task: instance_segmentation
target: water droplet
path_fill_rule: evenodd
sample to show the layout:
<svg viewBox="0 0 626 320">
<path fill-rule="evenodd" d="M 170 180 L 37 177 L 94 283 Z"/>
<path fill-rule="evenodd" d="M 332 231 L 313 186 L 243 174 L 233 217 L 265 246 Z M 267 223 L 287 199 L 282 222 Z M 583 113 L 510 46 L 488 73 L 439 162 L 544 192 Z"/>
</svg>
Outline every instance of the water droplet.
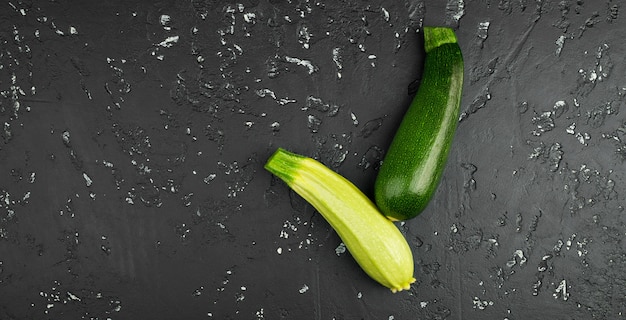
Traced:
<svg viewBox="0 0 626 320">
<path fill-rule="evenodd" d="M 465 4 L 464 0 L 448 0 L 446 6 L 445 13 L 447 24 L 453 27 L 457 27 L 461 18 L 465 15 Z"/>
<path fill-rule="evenodd" d="M 351 111 L 350 116 L 351 118 L 354 126 L 358 126 L 359 122 L 356 115 L 352 112 Z"/>
<path fill-rule="evenodd" d="M 524 101 L 523 101 L 519 103 L 517 107 L 518 111 L 520 114 L 524 114 L 529 108 L 528 102 Z"/>
<path fill-rule="evenodd" d="M 62 140 L 65 146 L 70 147 L 70 135 L 69 131 L 63 131 L 62 136 Z"/>
<path fill-rule="evenodd" d="M 420 248 L 418 247 L 422 247 L 424 243 L 422 239 L 421 238 L 416 236 L 416 237 L 413 238 L 413 242 L 414 246 Z"/>
<path fill-rule="evenodd" d="M 553 107 L 553 113 L 555 118 L 559 118 L 562 114 L 569 110 L 569 106 L 568 103 L 562 100 L 556 101 Z"/>
<path fill-rule="evenodd" d="M 488 36 L 488 32 L 490 24 L 490 22 L 488 21 L 483 21 L 485 22 L 480 22 L 478 26 L 477 35 L 480 47 L 482 48 L 483 45 Z"/>
<path fill-rule="evenodd" d="M 276 133 L 276 132 L 280 131 L 280 123 L 278 122 L 274 122 L 270 125 L 272 132 Z"/>
<path fill-rule="evenodd" d="M 342 242 L 336 247 L 335 252 L 337 255 L 338 256 L 346 252 L 346 247 L 344 243 Z"/>
<path fill-rule="evenodd" d="M 314 133 L 318 132 L 319 128 L 322 123 L 322 120 L 313 115 L 308 115 L 307 120 L 307 126 L 312 133 Z"/>
<path fill-rule="evenodd" d="M 538 115 L 533 116 L 532 120 L 531 120 L 533 124 L 538 128 L 531 133 L 536 136 L 541 136 L 543 133 L 551 131 L 555 126 L 553 117 L 553 113 L 550 111 L 545 111 Z"/>
<path fill-rule="evenodd" d="M 383 123 L 383 119 L 381 118 L 377 118 L 366 122 L 361 129 L 360 134 L 360 136 L 366 138 L 370 136 L 377 130 L 381 127 Z"/>
<path fill-rule="evenodd" d="M 376 146 L 371 146 L 363 155 L 358 165 L 361 169 L 366 170 L 373 166 L 374 169 L 377 170 L 381 162 L 383 157 L 383 153 L 382 149 Z"/>
</svg>

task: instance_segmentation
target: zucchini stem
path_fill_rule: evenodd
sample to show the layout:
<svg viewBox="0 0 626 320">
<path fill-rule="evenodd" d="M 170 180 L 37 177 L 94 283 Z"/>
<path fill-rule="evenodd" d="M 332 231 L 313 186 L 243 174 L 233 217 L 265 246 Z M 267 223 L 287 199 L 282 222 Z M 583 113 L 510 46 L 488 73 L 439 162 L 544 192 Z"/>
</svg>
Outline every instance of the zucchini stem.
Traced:
<svg viewBox="0 0 626 320">
<path fill-rule="evenodd" d="M 452 44 L 457 43 L 457 39 L 455 34 L 453 30 L 449 28 L 443 27 L 423 27 L 424 41 L 424 48 L 426 53 L 428 53 L 433 49 L 449 43 Z"/>
<path fill-rule="evenodd" d="M 281 179 L 289 186 L 291 186 L 296 172 L 301 163 L 305 158 L 304 156 L 290 152 L 282 148 L 278 148 L 270 157 L 266 163 L 264 168 Z"/>
</svg>

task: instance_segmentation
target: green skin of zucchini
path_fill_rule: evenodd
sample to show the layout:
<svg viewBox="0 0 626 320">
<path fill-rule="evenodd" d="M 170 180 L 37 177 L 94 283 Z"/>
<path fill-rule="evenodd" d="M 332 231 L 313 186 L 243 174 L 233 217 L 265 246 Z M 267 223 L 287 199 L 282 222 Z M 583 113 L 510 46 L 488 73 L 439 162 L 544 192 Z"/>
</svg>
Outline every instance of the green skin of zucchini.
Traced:
<svg viewBox="0 0 626 320">
<path fill-rule="evenodd" d="M 425 209 L 436 190 L 446 165 L 448 155 L 458 121 L 463 82 L 464 66 L 462 54 L 454 33 L 451 29 L 440 27 L 424 27 L 424 39 L 426 55 L 422 80 L 415 97 L 404 116 L 381 165 L 375 184 L 375 201 L 381 212 L 390 219 L 396 221 L 414 218 Z"/>
<path fill-rule="evenodd" d="M 370 277 L 395 292 L 409 289 L 415 278 L 413 277 L 414 265 L 412 253 L 407 241 L 399 230 L 392 222 L 379 212 L 374 203 L 353 184 L 345 178 L 314 159 L 306 157 L 278 148 L 274 154 L 268 159 L 265 168 L 285 182 L 288 186 L 311 204 L 326 220 L 338 234 L 355 260 Z"/>
</svg>

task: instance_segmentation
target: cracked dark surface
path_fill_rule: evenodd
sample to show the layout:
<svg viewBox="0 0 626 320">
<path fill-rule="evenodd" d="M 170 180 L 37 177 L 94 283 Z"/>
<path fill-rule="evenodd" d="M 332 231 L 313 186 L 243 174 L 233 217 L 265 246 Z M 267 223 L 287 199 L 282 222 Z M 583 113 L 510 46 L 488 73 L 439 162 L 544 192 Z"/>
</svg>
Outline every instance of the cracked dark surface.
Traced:
<svg viewBox="0 0 626 320">
<path fill-rule="evenodd" d="M 619 1 L 382 1 L 249 1 L 244 2 L 192 1 L 112 1 L 93 3 L 10 1 L 0 6 L 0 309 L 0 319 L 484 319 L 621 319 L 626 308 L 626 248 L 621 240 L 626 233 L 622 195 L 626 192 L 624 99 L 625 89 L 623 6 Z M 414 251 L 416 282 L 409 291 L 393 294 L 367 277 L 358 267 L 328 224 L 305 202 L 262 168 L 266 159 L 278 146 L 318 158 L 371 195 L 377 168 L 421 75 L 423 52 L 419 28 L 425 24 L 454 27 L 465 57 L 466 77 L 459 125 L 443 180 L 429 207 L 419 217 L 399 225 Z"/>
</svg>

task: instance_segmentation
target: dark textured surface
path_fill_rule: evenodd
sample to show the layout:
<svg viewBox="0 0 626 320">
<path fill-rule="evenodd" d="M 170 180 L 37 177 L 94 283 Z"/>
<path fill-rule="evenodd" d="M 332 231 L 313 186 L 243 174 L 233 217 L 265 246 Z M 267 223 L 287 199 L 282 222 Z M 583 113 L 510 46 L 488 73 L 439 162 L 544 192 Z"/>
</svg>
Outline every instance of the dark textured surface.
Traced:
<svg viewBox="0 0 626 320">
<path fill-rule="evenodd" d="M 626 230 L 622 200 L 626 187 L 623 169 L 626 153 L 624 108 L 626 30 L 620 1 L 494 1 L 269 1 L 216 2 L 212 1 L 106 1 L 95 3 L 10 1 L 0 5 L 0 303 L 0 319 L 608 319 L 621 319 L 626 308 L 626 248 L 622 240 Z M 465 57 L 466 75 L 461 120 L 441 186 L 426 212 L 400 226 L 414 250 L 416 282 L 410 291 L 394 294 L 369 279 L 355 264 L 325 220 L 261 167 L 277 146 L 318 158 L 371 195 L 376 168 L 410 99 L 411 83 L 420 78 L 423 50 L 417 30 L 424 24 L 454 26 Z"/>
</svg>

